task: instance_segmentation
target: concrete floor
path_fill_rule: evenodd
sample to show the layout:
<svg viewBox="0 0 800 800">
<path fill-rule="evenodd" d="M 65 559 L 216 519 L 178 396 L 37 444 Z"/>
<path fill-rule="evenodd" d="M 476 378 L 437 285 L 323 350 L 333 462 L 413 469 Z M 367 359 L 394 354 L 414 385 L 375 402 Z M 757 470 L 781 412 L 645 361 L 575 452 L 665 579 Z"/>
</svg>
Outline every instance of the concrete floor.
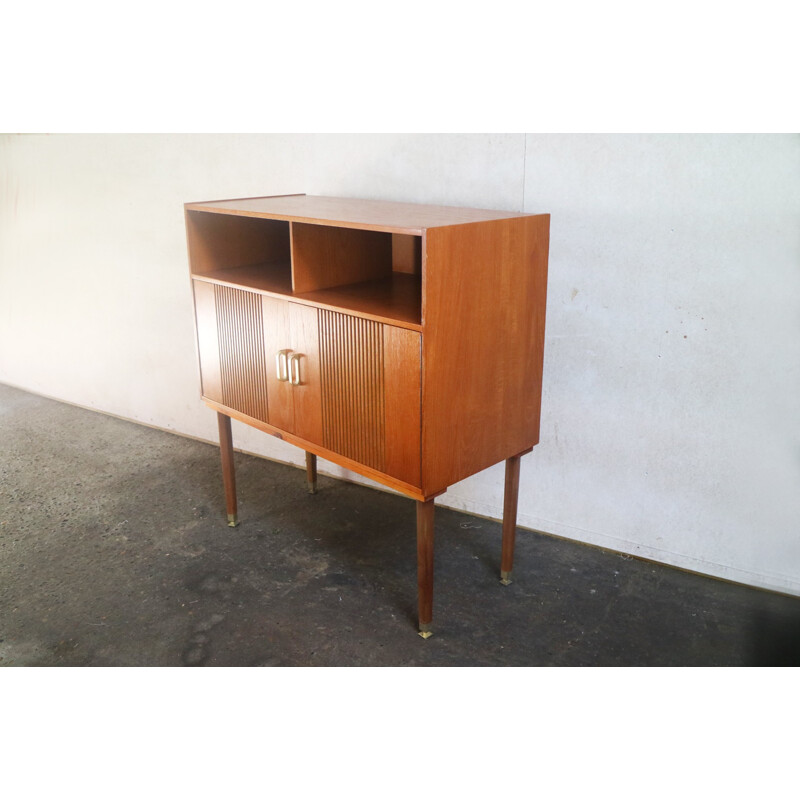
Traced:
<svg viewBox="0 0 800 800">
<path fill-rule="evenodd" d="M 227 528 L 216 447 L 0 386 L 0 666 L 74 666 L 383 666 L 800 665 L 800 600 L 719 581 L 529 531 L 518 531 L 513 585 L 499 585 L 500 524 L 441 508 L 437 509 L 434 636 L 426 642 L 416 635 L 415 504 L 406 498 L 320 476 L 319 494 L 307 495 L 304 471 L 236 453 L 241 526 Z"/>
</svg>

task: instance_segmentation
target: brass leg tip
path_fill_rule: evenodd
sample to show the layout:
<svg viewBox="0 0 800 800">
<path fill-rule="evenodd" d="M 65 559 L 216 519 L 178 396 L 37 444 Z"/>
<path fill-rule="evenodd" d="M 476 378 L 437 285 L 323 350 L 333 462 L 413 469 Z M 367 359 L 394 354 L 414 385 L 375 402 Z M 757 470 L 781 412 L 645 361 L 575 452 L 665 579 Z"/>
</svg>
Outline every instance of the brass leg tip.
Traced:
<svg viewBox="0 0 800 800">
<path fill-rule="evenodd" d="M 432 636 L 432 632 L 429 624 L 420 624 L 418 633 L 423 639 L 427 639 Z"/>
<path fill-rule="evenodd" d="M 511 571 L 501 571 L 500 576 L 500 580 L 501 584 L 506 586 L 512 584 L 511 577 Z"/>
<path fill-rule="evenodd" d="M 235 514 L 228 514 L 228 527 L 235 527 L 239 525 L 238 516 Z"/>
<path fill-rule="evenodd" d="M 317 485 L 316 481 L 312 481 L 314 482 L 308 482 L 308 493 L 311 494 L 316 494 L 317 492 Z"/>
</svg>

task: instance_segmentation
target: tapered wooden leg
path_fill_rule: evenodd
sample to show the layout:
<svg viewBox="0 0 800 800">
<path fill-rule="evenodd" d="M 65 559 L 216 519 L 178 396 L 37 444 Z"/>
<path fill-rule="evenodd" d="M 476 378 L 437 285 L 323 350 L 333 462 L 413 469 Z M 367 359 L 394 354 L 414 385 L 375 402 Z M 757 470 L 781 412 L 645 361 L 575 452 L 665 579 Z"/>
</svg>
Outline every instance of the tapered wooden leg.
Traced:
<svg viewBox="0 0 800 800">
<path fill-rule="evenodd" d="M 511 574 L 513 566 L 519 487 L 520 465 L 520 456 L 515 456 L 506 460 L 502 545 L 501 564 L 501 583 L 507 585 L 511 583 Z"/>
<path fill-rule="evenodd" d="M 315 494 L 317 490 L 317 458 L 315 454 L 306 451 L 306 464 L 308 488 L 309 493 Z"/>
<path fill-rule="evenodd" d="M 418 564 L 418 609 L 419 633 L 424 639 L 432 635 L 431 627 L 432 615 L 434 554 L 434 502 L 431 498 L 428 502 L 417 501 L 417 542 Z"/>
<path fill-rule="evenodd" d="M 237 503 L 231 425 L 231 419 L 226 415 L 218 412 L 218 421 L 223 480 L 225 490 L 228 525 L 232 527 L 238 526 Z"/>
</svg>

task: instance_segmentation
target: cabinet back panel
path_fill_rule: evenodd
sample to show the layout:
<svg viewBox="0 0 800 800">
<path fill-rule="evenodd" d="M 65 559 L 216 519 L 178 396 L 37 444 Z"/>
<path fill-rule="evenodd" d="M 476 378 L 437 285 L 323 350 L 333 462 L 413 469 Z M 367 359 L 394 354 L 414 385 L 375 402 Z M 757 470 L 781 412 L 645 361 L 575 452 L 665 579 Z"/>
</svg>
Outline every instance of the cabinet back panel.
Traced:
<svg viewBox="0 0 800 800">
<path fill-rule="evenodd" d="M 400 234 L 392 234 L 392 269 L 397 272 L 419 275 L 421 274 L 421 237 L 412 235 Z"/>
<path fill-rule="evenodd" d="M 186 211 L 186 221 L 189 255 L 192 272 L 196 274 L 207 274 L 218 270 L 271 262 L 284 263 L 288 278 L 290 254 L 290 236 L 289 223 L 285 221 L 261 219 L 195 211 Z"/>
<path fill-rule="evenodd" d="M 299 293 L 390 277 L 392 269 L 392 236 L 388 233 L 292 222 L 292 247 L 293 291 Z"/>
</svg>

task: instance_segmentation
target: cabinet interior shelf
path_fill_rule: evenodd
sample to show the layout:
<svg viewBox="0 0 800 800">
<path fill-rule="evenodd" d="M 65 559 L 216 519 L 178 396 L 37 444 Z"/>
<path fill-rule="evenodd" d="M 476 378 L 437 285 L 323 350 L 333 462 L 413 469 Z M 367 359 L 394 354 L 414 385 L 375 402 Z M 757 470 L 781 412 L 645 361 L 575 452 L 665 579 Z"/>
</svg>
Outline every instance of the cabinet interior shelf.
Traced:
<svg viewBox="0 0 800 800">
<path fill-rule="evenodd" d="M 289 262 L 271 262 L 216 270 L 201 274 L 194 273 L 192 277 L 197 280 L 249 290 L 264 294 L 286 298 L 308 305 L 347 311 L 359 316 L 415 330 L 421 330 L 421 276 L 395 272 L 381 279 L 357 282 L 304 292 L 293 292 Z"/>
<path fill-rule="evenodd" d="M 292 294 L 290 263 L 286 261 L 265 263 L 219 269 L 203 273 L 191 273 L 194 279 L 256 291 L 261 293 L 274 294 L 283 296 Z"/>
</svg>

